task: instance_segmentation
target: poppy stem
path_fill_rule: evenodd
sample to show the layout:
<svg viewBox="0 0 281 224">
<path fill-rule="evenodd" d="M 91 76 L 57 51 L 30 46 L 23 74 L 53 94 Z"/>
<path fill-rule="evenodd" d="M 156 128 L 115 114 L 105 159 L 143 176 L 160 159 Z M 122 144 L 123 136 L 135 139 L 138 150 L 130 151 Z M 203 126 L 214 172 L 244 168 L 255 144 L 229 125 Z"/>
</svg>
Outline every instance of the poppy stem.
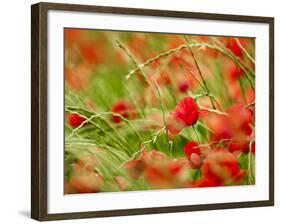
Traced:
<svg viewBox="0 0 281 224">
<path fill-rule="evenodd" d="M 157 89 L 159 102 L 160 103 L 163 119 L 163 121 L 166 133 L 167 142 L 170 149 L 171 149 L 169 138 L 168 130 L 166 121 L 165 116 L 165 112 L 163 104 L 161 98 L 160 89 L 156 81 L 155 84 Z M 171 153 L 171 150 L 170 151 Z"/>
<path fill-rule="evenodd" d="M 246 94 L 245 96 L 246 92 L 245 94 L 245 88 L 242 80 L 241 77 L 238 79 L 240 88 L 242 93 L 243 98 L 245 105 L 247 103 Z"/>
<path fill-rule="evenodd" d="M 249 144 L 249 148 L 248 159 L 248 183 L 251 184 L 252 184 L 252 146 L 253 142 L 252 140 Z"/>
<path fill-rule="evenodd" d="M 194 125 L 192 127 L 194 132 L 195 132 L 197 139 L 198 142 L 202 142 L 201 141 L 197 132 Z"/>
<path fill-rule="evenodd" d="M 200 178 L 200 169 L 196 169 L 195 174 L 194 172 L 193 178 L 194 180 L 198 179 L 199 176 Z"/>
</svg>

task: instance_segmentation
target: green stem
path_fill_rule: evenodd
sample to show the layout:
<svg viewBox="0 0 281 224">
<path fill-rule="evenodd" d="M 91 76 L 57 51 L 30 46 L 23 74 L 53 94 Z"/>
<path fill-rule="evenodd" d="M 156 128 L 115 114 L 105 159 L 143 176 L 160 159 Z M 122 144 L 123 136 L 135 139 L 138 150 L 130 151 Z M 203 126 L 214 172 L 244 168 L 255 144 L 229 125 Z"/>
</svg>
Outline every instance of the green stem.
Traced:
<svg viewBox="0 0 281 224">
<path fill-rule="evenodd" d="M 201 141 L 197 132 L 194 126 L 194 124 L 192 127 L 194 132 L 195 132 L 197 139 L 198 142 L 202 142 Z"/>
<path fill-rule="evenodd" d="M 164 108 L 161 98 L 160 90 L 158 85 L 156 81 L 155 84 L 157 88 L 158 95 L 159 101 L 161 108 L 163 119 L 163 121 L 166 133 L 166 137 L 168 145 L 169 147 L 170 145 L 168 130 L 166 121 L 165 116 Z"/>
<path fill-rule="evenodd" d="M 208 95 L 210 102 L 214 110 L 215 108 L 216 110 L 216 107 L 214 103 L 212 98 L 210 97 L 209 96 L 210 91 L 208 87 L 207 83 L 199 66 L 199 64 L 196 58 L 190 45 L 189 46 L 190 41 L 189 37 L 186 35 L 184 35 L 184 37 L 188 45 L 188 48 L 190 52 L 193 59 L 195 65 L 202 81 L 207 95 Z"/>
<path fill-rule="evenodd" d="M 251 167 L 252 161 L 251 162 L 252 154 L 252 146 L 253 142 L 252 141 L 249 143 L 249 147 L 248 160 L 248 183 L 251 184 L 252 184 L 252 165 Z"/>
</svg>

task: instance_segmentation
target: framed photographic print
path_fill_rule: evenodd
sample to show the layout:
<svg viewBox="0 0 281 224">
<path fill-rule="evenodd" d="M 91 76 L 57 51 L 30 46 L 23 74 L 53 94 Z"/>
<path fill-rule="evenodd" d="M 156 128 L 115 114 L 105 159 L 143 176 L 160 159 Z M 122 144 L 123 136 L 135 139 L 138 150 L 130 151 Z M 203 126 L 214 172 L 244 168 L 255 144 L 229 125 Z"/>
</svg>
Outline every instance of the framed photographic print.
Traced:
<svg viewBox="0 0 281 224">
<path fill-rule="evenodd" d="M 274 19 L 269 17 L 259 17 L 188 12 L 47 3 L 32 4 L 32 195 L 32 218 L 42 221 L 49 220 L 130 215 L 263 206 L 274 205 Z"/>
</svg>

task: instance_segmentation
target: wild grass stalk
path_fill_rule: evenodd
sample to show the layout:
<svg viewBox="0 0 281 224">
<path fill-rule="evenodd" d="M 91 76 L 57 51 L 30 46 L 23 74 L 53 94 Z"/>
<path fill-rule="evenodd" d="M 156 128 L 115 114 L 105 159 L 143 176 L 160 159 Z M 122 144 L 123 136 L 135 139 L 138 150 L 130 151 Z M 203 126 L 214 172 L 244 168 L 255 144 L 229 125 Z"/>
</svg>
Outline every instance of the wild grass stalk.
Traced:
<svg viewBox="0 0 281 224">
<path fill-rule="evenodd" d="M 188 44 L 190 44 L 190 40 L 188 35 L 184 35 L 184 37 L 188 45 L 189 53 L 190 51 L 193 60 L 198 72 L 203 83 L 204 89 L 206 93 L 210 100 L 211 106 L 212 104 L 213 109 L 216 109 L 216 107 L 213 101 L 213 98 L 209 97 L 210 91 L 208 87 L 208 85 L 199 66 L 199 64 L 190 45 Z"/>
<path fill-rule="evenodd" d="M 166 134 L 167 144 L 169 146 L 169 150 L 171 151 L 169 136 L 167 125 L 166 119 L 165 116 L 165 111 L 164 106 L 162 102 L 161 96 L 160 89 L 156 81 L 155 84 L 157 89 L 158 95 L 158 100 L 160 104 L 162 114 L 163 124 L 163 125 L 165 129 Z M 172 153 L 170 152 L 170 156 L 173 156 L 171 155 Z"/>
<path fill-rule="evenodd" d="M 253 59 L 249 53 L 243 46 L 240 42 L 238 38 L 234 38 L 238 45 L 242 50 L 248 58 L 253 64 L 255 64 L 255 60 Z"/>
</svg>

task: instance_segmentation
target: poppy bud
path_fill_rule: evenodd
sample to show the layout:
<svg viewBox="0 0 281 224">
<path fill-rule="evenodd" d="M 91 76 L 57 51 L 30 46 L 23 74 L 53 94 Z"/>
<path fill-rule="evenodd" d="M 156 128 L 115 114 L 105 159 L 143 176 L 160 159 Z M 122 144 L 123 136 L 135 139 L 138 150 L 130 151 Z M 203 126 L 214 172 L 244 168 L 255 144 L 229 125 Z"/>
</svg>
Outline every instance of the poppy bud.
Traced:
<svg viewBox="0 0 281 224">
<path fill-rule="evenodd" d="M 122 101 L 118 101 L 118 102 L 114 104 L 112 108 L 112 112 L 113 112 L 120 115 L 125 118 L 128 119 L 132 118 L 135 115 L 133 111 L 134 109 L 133 105 L 128 102 Z M 122 120 L 122 118 L 116 115 L 114 115 L 113 114 L 112 119 L 115 123 L 120 123 Z"/>
<path fill-rule="evenodd" d="M 193 141 L 191 141 L 187 143 L 184 148 L 184 151 L 188 159 L 189 157 L 190 159 L 191 154 L 195 153 L 196 154 L 200 156 L 201 154 L 201 152 L 198 146 L 198 143 Z"/>
<path fill-rule="evenodd" d="M 79 126 L 85 121 L 86 121 L 86 119 L 78 114 L 74 113 L 73 113 L 69 115 L 68 118 L 69 123 L 72 128 L 75 128 Z"/>
</svg>

